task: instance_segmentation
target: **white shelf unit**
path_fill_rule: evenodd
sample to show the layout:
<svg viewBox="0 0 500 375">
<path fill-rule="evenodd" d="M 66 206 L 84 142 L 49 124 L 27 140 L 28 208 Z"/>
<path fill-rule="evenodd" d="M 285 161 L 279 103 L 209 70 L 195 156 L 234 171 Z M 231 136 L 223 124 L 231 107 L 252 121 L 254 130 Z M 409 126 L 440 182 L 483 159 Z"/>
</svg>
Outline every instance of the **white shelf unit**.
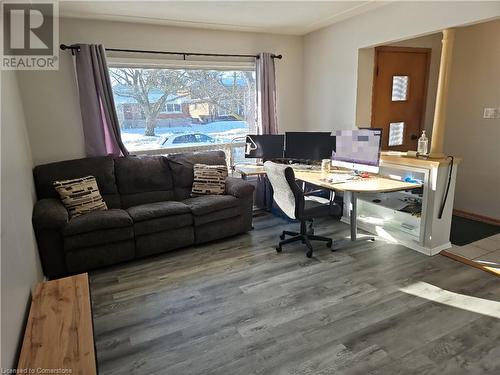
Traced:
<svg viewBox="0 0 500 375">
<path fill-rule="evenodd" d="M 430 256 L 451 247 L 449 238 L 457 167 L 454 166 L 447 200 L 442 218 L 438 218 L 439 208 L 442 202 L 448 179 L 448 163 L 424 163 L 420 166 L 413 166 L 396 163 L 382 162 L 380 168 L 380 175 L 395 179 L 403 180 L 408 177 L 423 181 L 423 188 L 419 195 L 408 191 L 399 192 L 358 194 L 358 209 L 357 222 L 359 228 L 392 242 L 400 244 Z M 421 202 L 421 212 L 419 216 L 399 210 L 405 205 L 405 201 Z M 343 222 L 349 223 L 349 212 L 350 202 L 349 197 L 345 194 L 344 203 Z"/>
</svg>

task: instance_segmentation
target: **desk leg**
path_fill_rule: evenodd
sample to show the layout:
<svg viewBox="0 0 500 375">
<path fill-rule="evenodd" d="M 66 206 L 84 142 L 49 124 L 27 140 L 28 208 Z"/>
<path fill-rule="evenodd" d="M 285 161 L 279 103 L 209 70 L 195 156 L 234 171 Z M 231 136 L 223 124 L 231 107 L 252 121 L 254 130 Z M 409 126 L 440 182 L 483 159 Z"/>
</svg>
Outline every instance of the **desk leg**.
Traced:
<svg viewBox="0 0 500 375">
<path fill-rule="evenodd" d="M 350 229 L 351 241 L 356 241 L 357 237 L 357 194 L 354 192 L 350 192 L 351 197 L 350 220 Z"/>
<path fill-rule="evenodd" d="M 334 246 L 332 250 L 333 251 L 340 249 L 340 248 L 344 248 L 352 246 L 356 243 L 362 241 L 373 241 L 376 239 L 372 236 L 364 236 L 358 237 L 357 230 L 357 193 L 353 192 L 349 192 L 350 196 L 351 205 L 350 210 L 350 239 L 348 240 L 334 241 Z"/>
</svg>

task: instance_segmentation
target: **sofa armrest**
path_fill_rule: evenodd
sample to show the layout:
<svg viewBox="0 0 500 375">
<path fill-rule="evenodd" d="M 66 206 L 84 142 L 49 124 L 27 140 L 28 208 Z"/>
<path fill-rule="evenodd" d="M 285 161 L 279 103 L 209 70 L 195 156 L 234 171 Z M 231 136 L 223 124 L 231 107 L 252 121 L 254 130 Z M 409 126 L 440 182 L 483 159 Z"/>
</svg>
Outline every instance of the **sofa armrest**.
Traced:
<svg viewBox="0 0 500 375">
<path fill-rule="evenodd" d="M 46 199 L 42 199 L 36 202 L 33 211 L 33 215 L 32 220 L 34 228 L 38 230 L 41 229 L 59 229 L 68 222 L 69 218 L 68 212 L 60 200 L 52 198 L 48 198 Z"/>
<path fill-rule="evenodd" d="M 231 177 L 227 177 L 225 181 L 226 184 L 225 193 L 240 198 L 249 196 L 253 194 L 255 187 L 251 184 L 239 178 Z"/>
</svg>

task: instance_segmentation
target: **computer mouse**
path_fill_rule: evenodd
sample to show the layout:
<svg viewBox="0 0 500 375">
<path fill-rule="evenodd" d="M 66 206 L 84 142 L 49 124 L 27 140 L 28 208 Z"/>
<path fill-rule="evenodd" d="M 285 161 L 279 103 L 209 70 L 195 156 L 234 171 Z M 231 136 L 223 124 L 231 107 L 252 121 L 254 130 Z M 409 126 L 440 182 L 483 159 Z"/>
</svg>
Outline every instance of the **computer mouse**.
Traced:
<svg viewBox="0 0 500 375">
<path fill-rule="evenodd" d="M 373 199 L 372 202 L 376 203 L 380 203 L 382 201 L 379 199 Z"/>
</svg>

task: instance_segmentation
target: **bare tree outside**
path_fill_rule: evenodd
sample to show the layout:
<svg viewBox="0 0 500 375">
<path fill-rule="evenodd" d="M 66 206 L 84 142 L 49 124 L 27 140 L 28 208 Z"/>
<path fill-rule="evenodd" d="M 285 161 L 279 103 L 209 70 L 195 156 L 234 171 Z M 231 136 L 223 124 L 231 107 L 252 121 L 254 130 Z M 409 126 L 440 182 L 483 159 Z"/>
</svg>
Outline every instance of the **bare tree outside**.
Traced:
<svg viewBox="0 0 500 375">
<path fill-rule="evenodd" d="M 166 102 L 168 97 L 173 95 L 176 98 L 186 96 L 183 90 L 187 85 L 187 76 L 185 71 L 179 70 L 142 69 L 128 68 L 115 68 L 110 70 L 110 73 L 115 82 L 119 84 L 118 88 L 114 90 L 115 95 L 133 98 L 139 105 L 145 116 L 146 123 L 144 135 L 149 136 L 154 136 L 157 118 Z M 150 94 L 153 89 L 159 90 L 163 93 L 160 98 L 153 102 L 150 99 Z"/>
<path fill-rule="evenodd" d="M 255 73 L 251 71 L 230 71 L 195 69 L 158 69 L 134 67 L 111 67 L 109 71 L 111 77 L 116 107 L 122 131 L 122 138 L 129 149 L 139 145 L 143 148 L 158 147 L 158 137 L 168 138 L 178 134 L 202 134 L 208 137 L 196 137 L 202 141 L 220 143 L 229 142 L 232 137 L 244 135 L 255 130 L 256 111 L 255 98 Z M 187 143 L 193 143 L 193 137 L 185 136 Z M 126 144 L 130 137 L 130 145 Z"/>
</svg>

